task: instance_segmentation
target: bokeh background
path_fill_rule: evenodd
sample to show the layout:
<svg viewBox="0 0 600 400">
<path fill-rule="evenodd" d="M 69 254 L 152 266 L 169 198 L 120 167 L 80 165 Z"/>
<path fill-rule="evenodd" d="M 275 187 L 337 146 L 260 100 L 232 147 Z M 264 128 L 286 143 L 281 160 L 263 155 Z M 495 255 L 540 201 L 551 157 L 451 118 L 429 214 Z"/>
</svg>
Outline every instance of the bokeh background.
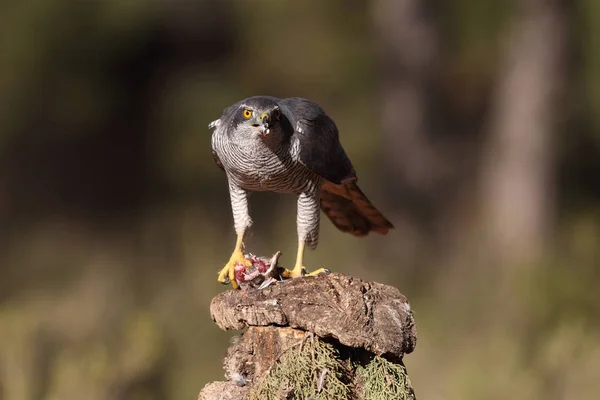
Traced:
<svg viewBox="0 0 600 400">
<path fill-rule="evenodd" d="M 220 331 L 211 321 L 208 309 L 211 298 L 227 288 L 216 282 L 217 272 L 229 257 L 235 240 L 225 177 L 210 158 L 208 125 L 228 105 L 249 95 L 302 96 L 318 102 L 337 122 L 343 144 L 358 172 L 360 186 L 397 227 L 390 235 L 356 238 L 340 233 L 323 217 L 319 249 L 306 255 L 308 268 L 324 267 L 398 287 L 410 299 L 419 332 L 417 348 L 404 359 L 419 399 L 595 399 L 600 391 L 600 5 L 597 0 L 457 0 L 450 2 L 415 0 L 236 0 L 28 0 L 0 5 L 0 399 L 193 399 L 207 382 L 224 378 L 221 361 L 233 333 Z M 261 193 L 251 197 L 255 227 L 247 241 L 248 251 L 267 255 L 281 249 L 283 265 L 292 266 L 296 251 L 295 198 Z"/>
</svg>

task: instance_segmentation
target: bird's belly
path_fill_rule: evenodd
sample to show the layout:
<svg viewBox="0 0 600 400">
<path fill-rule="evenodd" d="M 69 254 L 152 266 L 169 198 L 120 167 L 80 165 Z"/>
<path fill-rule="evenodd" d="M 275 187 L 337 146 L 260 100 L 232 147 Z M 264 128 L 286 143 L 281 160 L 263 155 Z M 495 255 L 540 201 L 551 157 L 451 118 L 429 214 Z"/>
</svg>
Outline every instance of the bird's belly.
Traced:
<svg viewBox="0 0 600 400">
<path fill-rule="evenodd" d="M 287 151 L 283 151 L 279 156 L 264 146 L 259 146 L 252 142 L 243 144 L 230 143 L 224 152 L 217 148 L 219 157 L 232 181 L 239 186 L 250 191 L 271 191 L 281 193 L 287 193 L 300 194 L 310 186 L 314 186 L 316 175 L 294 159 Z"/>
<path fill-rule="evenodd" d="M 268 163 L 258 159 L 246 159 L 242 164 L 231 165 L 228 171 L 231 179 L 242 188 L 252 191 L 272 191 L 282 193 L 293 193 L 297 194 L 303 191 L 309 177 L 305 176 L 307 170 L 300 165 L 291 162 L 275 161 L 271 158 Z"/>
<path fill-rule="evenodd" d="M 296 193 L 301 191 L 300 187 L 294 183 L 294 173 L 293 169 L 279 168 L 261 168 L 261 166 L 252 166 L 244 171 L 232 171 L 232 176 L 241 187 L 247 190 L 258 191 L 273 191 L 283 193 Z"/>
</svg>

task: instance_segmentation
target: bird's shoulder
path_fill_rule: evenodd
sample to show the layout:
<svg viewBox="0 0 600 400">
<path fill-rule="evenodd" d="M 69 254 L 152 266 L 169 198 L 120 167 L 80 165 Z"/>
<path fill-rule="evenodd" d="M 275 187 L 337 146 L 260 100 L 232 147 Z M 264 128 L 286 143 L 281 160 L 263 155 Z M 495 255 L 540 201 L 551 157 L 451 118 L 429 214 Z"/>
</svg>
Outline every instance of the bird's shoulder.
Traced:
<svg viewBox="0 0 600 400">
<path fill-rule="evenodd" d="M 236 111 L 241 107 L 245 100 L 245 99 L 234 103 L 231 105 L 223 109 L 218 119 L 211 121 L 208 126 L 213 131 L 210 142 L 210 148 L 212 157 L 215 163 L 221 170 L 225 171 L 225 167 L 219 157 L 216 148 L 216 143 L 219 137 L 227 136 L 233 125 L 232 119 Z"/>
<path fill-rule="evenodd" d="M 215 137 L 216 131 L 212 134 L 210 142 L 210 147 L 211 153 L 213 160 L 218 167 L 223 171 L 225 171 L 225 168 L 218 155 L 215 144 Z"/>
<path fill-rule="evenodd" d="M 291 97 L 281 100 L 280 105 L 283 113 L 287 118 L 293 130 L 293 135 L 301 141 L 306 140 L 315 140 L 324 141 L 332 145 L 339 141 L 337 126 L 331 117 L 316 103 L 305 98 L 299 97 Z"/>
<path fill-rule="evenodd" d="M 281 107 L 286 108 L 291 111 L 295 120 L 314 120 L 322 116 L 326 115 L 325 111 L 321 107 L 320 105 L 308 99 L 301 97 L 290 97 L 288 98 L 282 99 L 279 103 Z"/>
<path fill-rule="evenodd" d="M 340 142 L 338 129 L 334 121 L 324 110 L 321 106 L 314 102 L 300 96 L 283 99 L 280 103 L 283 112 L 294 129 L 291 137 L 292 143 L 298 150 L 299 161 L 314 172 L 326 179 L 338 184 L 343 181 L 356 179 L 355 171 Z"/>
</svg>

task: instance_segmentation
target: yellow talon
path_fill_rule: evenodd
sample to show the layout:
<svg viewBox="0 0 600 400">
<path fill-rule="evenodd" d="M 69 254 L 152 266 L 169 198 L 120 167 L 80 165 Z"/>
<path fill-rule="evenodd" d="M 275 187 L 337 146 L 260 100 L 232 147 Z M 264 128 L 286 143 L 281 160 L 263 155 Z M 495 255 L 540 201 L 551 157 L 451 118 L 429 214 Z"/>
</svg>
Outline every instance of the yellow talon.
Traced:
<svg viewBox="0 0 600 400">
<path fill-rule="evenodd" d="M 329 274 L 331 271 L 328 269 L 324 268 L 320 268 L 316 270 L 309 273 L 305 273 L 304 276 L 314 276 L 318 275 L 322 273 Z"/>
<path fill-rule="evenodd" d="M 303 259 L 305 244 L 304 242 L 300 242 L 298 247 L 298 251 L 295 265 L 293 270 L 286 269 L 280 274 L 284 278 L 293 278 L 303 276 L 315 276 L 321 273 L 329 273 L 330 271 L 324 268 L 320 268 L 307 274 L 306 269 L 303 265 Z"/>
<path fill-rule="evenodd" d="M 244 234 L 238 234 L 235 247 L 233 252 L 229 260 L 220 272 L 218 276 L 218 282 L 225 284 L 230 283 L 234 289 L 238 289 L 238 285 L 235 279 L 235 265 L 239 263 L 243 263 L 248 267 L 252 266 L 252 262 L 250 260 L 246 259 L 241 249 Z"/>
</svg>

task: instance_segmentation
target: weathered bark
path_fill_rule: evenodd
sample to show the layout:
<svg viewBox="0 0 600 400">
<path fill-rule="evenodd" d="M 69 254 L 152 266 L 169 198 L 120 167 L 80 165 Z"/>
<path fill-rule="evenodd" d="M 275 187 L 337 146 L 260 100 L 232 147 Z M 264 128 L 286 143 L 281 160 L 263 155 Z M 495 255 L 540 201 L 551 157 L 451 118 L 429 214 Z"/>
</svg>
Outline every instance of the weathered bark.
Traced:
<svg viewBox="0 0 600 400">
<path fill-rule="evenodd" d="M 307 277 L 279 282 L 264 289 L 232 290 L 217 295 L 211 303 L 211 316 L 219 327 L 226 330 L 248 328 L 231 346 L 224 361 L 226 382 L 212 382 L 200 392 L 199 399 L 291 398 L 365 398 L 365 394 L 378 388 L 380 378 L 390 394 L 399 398 L 414 399 L 414 393 L 402 361 L 403 355 L 412 352 L 416 343 L 416 329 L 408 301 L 398 290 L 392 287 L 336 273 Z M 389 370 L 380 377 L 376 371 Z M 381 368 L 372 368 L 376 364 Z"/>
<path fill-rule="evenodd" d="M 322 337 L 333 337 L 346 346 L 361 347 L 379 355 L 388 354 L 399 357 L 413 350 L 416 342 L 416 329 L 408 301 L 396 288 L 377 283 L 365 281 L 337 273 L 308 278 L 288 280 L 262 290 L 253 292 L 237 291 L 229 291 L 216 296 L 211 303 L 211 316 L 221 329 L 241 329 L 247 326 L 266 326 L 270 325 L 289 326 L 312 332 Z"/>
</svg>

